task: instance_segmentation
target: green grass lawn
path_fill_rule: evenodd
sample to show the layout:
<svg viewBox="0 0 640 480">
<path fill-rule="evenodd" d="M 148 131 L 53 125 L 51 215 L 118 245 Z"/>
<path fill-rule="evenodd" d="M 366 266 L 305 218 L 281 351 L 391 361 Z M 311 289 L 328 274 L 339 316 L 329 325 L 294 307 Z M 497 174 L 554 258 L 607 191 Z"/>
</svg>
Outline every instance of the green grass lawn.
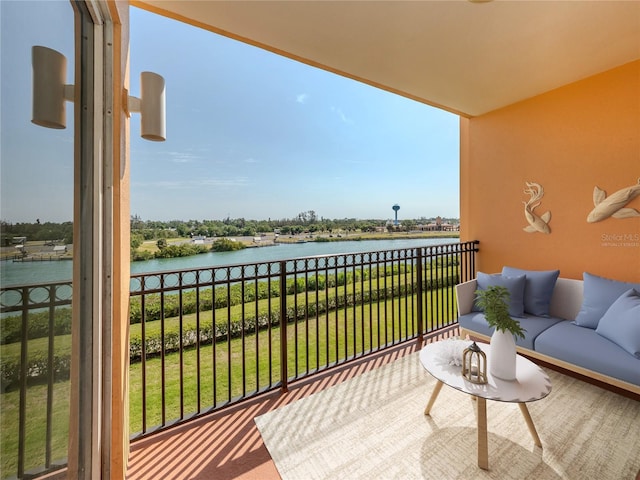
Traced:
<svg viewBox="0 0 640 480">
<path fill-rule="evenodd" d="M 45 384 L 28 387 L 26 408 L 25 471 L 44 465 L 46 456 L 46 420 L 47 388 Z M 19 391 L 13 391 L 0 395 L 0 408 L 2 412 L 0 420 L 0 470 L 2 478 L 15 476 L 17 472 L 18 456 Z M 69 419 L 69 381 L 54 383 L 52 409 L 52 445 L 51 457 L 52 461 L 63 460 L 67 458 L 68 425 Z"/>
<path fill-rule="evenodd" d="M 165 355 L 164 364 L 160 357 L 149 358 L 145 363 L 135 362 L 130 365 L 130 431 L 133 435 L 143 430 L 143 365 L 145 374 L 146 402 L 145 431 L 218 406 L 227 402 L 275 386 L 280 380 L 280 353 L 281 331 L 278 327 L 267 330 L 260 330 L 226 342 L 220 342 Z M 416 296 L 410 296 L 334 310 L 287 325 L 287 356 L 288 378 L 301 377 L 315 370 L 414 335 L 416 326 L 407 323 L 406 318 L 416 318 Z M 36 385 L 27 389 L 27 435 L 25 452 L 26 470 L 44 465 L 46 428 L 46 386 Z M 19 391 L 0 394 L 1 410 L 0 453 L 2 478 L 15 475 L 17 467 Z M 66 457 L 69 413 L 69 381 L 55 382 L 53 398 L 52 461 Z M 261 301 L 222 309 L 225 315 L 241 316 L 243 307 L 252 312 L 268 309 L 268 301 Z M 428 302 L 438 305 L 456 300 L 448 297 L 448 290 L 434 290 L 427 293 Z M 425 308 L 428 329 L 432 329 L 432 316 L 437 316 L 440 321 L 449 322 L 452 318 L 439 319 L 443 312 Z M 315 301 L 315 292 L 297 294 L 297 304 Z M 70 336 L 60 336 L 55 339 L 60 348 L 69 348 Z M 42 348 L 43 338 L 29 341 L 29 350 Z M 183 317 L 183 325 L 195 324 L 196 313 Z M 159 329 L 160 321 L 146 323 L 147 332 Z M 4 345 L 1 352 L 15 354 L 15 345 Z M 332 295 L 346 295 L 344 287 L 329 290 Z M 179 325 L 179 319 L 165 319 L 165 327 Z M 131 326 L 132 333 L 141 329 L 138 324 Z M 290 295 L 286 302 L 293 306 L 294 296 Z M 395 285 L 404 282 L 402 274 Z M 212 314 L 200 312 L 201 317 Z M 359 282 L 355 288 L 363 288 Z"/>
<path fill-rule="evenodd" d="M 183 351 L 181 358 L 177 352 L 164 357 L 164 391 L 162 387 L 163 370 L 161 357 L 148 359 L 144 365 L 146 392 L 146 430 L 217 406 L 239 397 L 246 396 L 253 392 L 272 387 L 280 381 L 280 328 L 274 328 L 223 343 L 210 344 Z M 407 308 L 415 310 L 415 297 L 409 297 L 407 302 L 398 300 L 377 304 L 340 309 L 308 320 L 287 325 L 287 365 L 289 378 L 301 377 L 310 372 L 402 339 L 416 335 L 415 325 L 406 324 Z M 130 366 L 130 432 L 135 433 L 143 430 L 142 404 L 143 386 L 143 363 L 137 362 Z M 427 308 L 427 328 L 432 329 L 431 316 Z M 162 402 L 163 390 L 165 409 L 164 420 L 162 416 Z M 444 291 L 438 291 L 436 295 L 441 302 Z M 452 318 L 442 319 L 448 323 Z"/>
</svg>

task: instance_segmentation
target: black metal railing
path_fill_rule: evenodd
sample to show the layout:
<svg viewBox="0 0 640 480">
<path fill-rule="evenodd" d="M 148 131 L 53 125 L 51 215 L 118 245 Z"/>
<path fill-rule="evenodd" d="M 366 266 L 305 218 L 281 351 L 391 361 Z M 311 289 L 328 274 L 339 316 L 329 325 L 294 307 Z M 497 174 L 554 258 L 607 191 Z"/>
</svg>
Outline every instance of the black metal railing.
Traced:
<svg viewBox="0 0 640 480">
<path fill-rule="evenodd" d="M 0 391 L 2 410 L 2 426 L 0 448 L 2 477 L 30 478 L 63 468 L 66 464 L 69 411 L 69 393 L 68 382 L 58 382 L 69 378 L 71 351 L 70 339 L 72 288 L 72 282 L 57 282 L 10 287 L 1 287 L 0 292 L 0 310 L 2 325 L 0 332 Z"/>
<path fill-rule="evenodd" d="M 422 340 L 423 335 L 455 324 L 457 320 L 454 286 L 475 276 L 475 256 L 477 241 L 425 247 L 320 256 L 268 262 L 131 275 L 130 428 L 137 438 L 275 388 L 286 390 L 289 382 L 412 339 Z"/>
<path fill-rule="evenodd" d="M 273 389 L 287 390 L 287 383 L 410 340 L 420 341 L 427 334 L 456 324 L 455 284 L 475 277 L 475 255 L 478 250 L 478 241 L 425 247 L 319 256 L 278 261 L 131 275 L 130 296 L 130 429 L 135 439 Z M 30 478 L 64 466 L 68 434 L 69 396 L 68 380 L 71 351 L 70 320 L 71 282 L 0 288 L 0 311 L 3 323 L 0 348 L 3 418 L 1 475 Z"/>
</svg>

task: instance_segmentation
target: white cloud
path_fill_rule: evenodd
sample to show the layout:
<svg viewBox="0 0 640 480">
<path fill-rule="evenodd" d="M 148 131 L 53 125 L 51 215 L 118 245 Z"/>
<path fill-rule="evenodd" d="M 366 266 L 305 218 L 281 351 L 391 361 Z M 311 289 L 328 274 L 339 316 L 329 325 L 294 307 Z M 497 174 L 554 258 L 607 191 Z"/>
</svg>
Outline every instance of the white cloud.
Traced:
<svg viewBox="0 0 640 480">
<path fill-rule="evenodd" d="M 173 162 L 178 163 L 190 163 L 201 158 L 201 156 L 190 153 L 180 152 L 167 152 Z"/>
<path fill-rule="evenodd" d="M 204 187 L 244 187 L 250 184 L 248 177 L 238 177 L 226 179 L 216 178 L 189 180 L 163 180 L 147 182 L 138 182 L 132 183 L 132 187 L 140 188 L 145 187 L 164 189 L 196 189 Z"/>
<path fill-rule="evenodd" d="M 343 122 L 349 124 L 353 124 L 353 120 L 347 117 L 340 108 L 339 108 L 332 106 L 331 109 L 332 112 L 336 113 L 341 120 Z"/>
<path fill-rule="evenodd" d="M 305 104 L 307 101 L 309 97 L 309 95 L 305 93 L 301 93 L 296 96 L 296 102 L 298 103 Z"/>
</svg>

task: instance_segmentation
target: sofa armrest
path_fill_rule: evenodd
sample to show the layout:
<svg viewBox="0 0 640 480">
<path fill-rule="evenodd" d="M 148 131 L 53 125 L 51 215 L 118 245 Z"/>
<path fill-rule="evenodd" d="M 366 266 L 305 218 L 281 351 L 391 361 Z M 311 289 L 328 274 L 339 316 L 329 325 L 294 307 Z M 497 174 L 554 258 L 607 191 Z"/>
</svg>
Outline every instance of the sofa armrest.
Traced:
<svg viewBox="0 0 640 480">
<path fill-rule="evenodd" d="M 475 292 L 477 289 L 477 281 L 474 279 L 455 286 L 456 293 L 456 297 L 459 316 L 467 314 L 471 312 L 475 301 Z"/>
</svg>

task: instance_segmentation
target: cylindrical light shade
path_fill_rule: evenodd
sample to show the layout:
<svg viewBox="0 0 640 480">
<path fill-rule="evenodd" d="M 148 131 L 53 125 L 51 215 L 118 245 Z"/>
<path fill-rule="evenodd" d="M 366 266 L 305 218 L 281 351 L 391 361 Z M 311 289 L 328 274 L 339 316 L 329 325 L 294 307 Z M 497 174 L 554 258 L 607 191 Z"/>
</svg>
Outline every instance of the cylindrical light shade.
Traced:
<svg viewBox="0 0 640 480">
<path fill-rule="evenodd" d="M 33 79 L 32 81 L 33 91 L 32 122 L 37 125 L 50 128 L 62 129 L 66 128 L 65 94 L 66 60 L 65 56 L 55 50 L 41 46 L 32 46 L 32 53 Z"/>
<path fill-rule="evenodd" d="M 141 72 L 141 136 L 145 139 L 155 141 L 162 141 L 166 140 L 165 98 L 165 82 L 163 77 L 153 72 Z"/>
</svg>

